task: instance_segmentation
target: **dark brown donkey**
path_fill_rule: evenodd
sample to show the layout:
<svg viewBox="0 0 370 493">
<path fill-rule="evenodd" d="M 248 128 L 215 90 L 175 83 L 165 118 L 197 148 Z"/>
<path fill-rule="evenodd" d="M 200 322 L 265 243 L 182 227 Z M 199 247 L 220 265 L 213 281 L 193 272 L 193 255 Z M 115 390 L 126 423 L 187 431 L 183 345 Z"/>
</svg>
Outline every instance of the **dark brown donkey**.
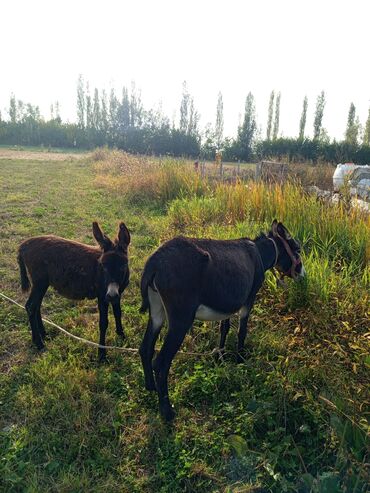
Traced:
<svg viewBox="0 0 370 493">
<path fill-rule="evenodd" d="M 223 348 L 229 326 L 228 319 L 233 314 L 239 314 L 240 320 L 238 339 L 238 352 L 242 353 L 247 330 L 248 318 L 258 292 L 263 282 L 266 270 L 276 267 L 282 274 L 294 278 L 303 277 L 305 273 L 300 257 L 300 246 L 283 225 L 275 220 L 268 235 L 262 234 L 253 241 L 247 238 L 232 240 L 217 240 L 177 237 L 165 243 L 154 252 L 145 265 L 141 283 L 141 291 L 143 300 L 142 311 L 149 309 L 150 315 L 147 329 L 140 350 L 145 376 L 145 385 L 148 390 L 158 390 L 160 411 L 165 420 L 171 420 L 175 415 L 169 399 L 167 382 L 170 365 L 186 334 L 196 319 L 207 321 L 222 321 L 220 347 Z M 161 349 L 153 363 L 154 346 L 166 317 L 168 321 L 168 332 Z"/>
<path fill-rule="evenodd" d="M 68 298 L 76 300 L 97 298 L 100 318 L 99 322 L 100 334 L 99 344 L 105 345 L 105 337 L 108 324 L 108 305 L 112 304 L 116 325 L 116 333 L 124 338 L 121 317 L 120 297 L 129 282 L 128 255 L 127 251 L 130 240 L 130 232 L 123 222 L 120 222 L 117 239 L 113 242 L 103 233 L 97 222 L 93 222 L 93 234 L 100 248 L 95 247 L 51 235 L 34 237 L 25 241 L 20 245 L 18 254 L 22 291 L 28 291 L 31 283 L 31 292 L 26 304 L 26 308 L 32 332 L 32 339 L 38 349 L 44 348 L 45 329 L 42 322 L 40 309 L 43 298 L 49 286 L 55 288 L 57 292 Z M 103 362 L 106 358 L 106 349 L 99 348 L 99 360 Z"/>
</svg>

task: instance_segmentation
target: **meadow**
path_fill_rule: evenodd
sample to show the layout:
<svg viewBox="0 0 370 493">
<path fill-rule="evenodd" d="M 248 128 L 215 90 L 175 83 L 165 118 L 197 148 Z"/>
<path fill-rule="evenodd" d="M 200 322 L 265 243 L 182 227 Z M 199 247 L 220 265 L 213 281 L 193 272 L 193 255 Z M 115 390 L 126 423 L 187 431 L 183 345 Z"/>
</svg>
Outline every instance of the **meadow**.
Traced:
<svg viewBox="0 0 370 493">
<path fill-rule="evenodd" d="M 20 242 L 30 236 L 49 233 L 93 244 L 91 224 L 95 219 L 113 237 L 120 219 L 131 229 L 132 241 L 129 251 L 131 281 L 123 299 L 123 321 L 127 337 L 122 346 L 139 347 L 148 317 L 140 313 L 139 279 L 145 260 L 163 241 L 177 234 L 218 238 L 252 237 L 267 230 L 275 216 L 302 242 L 307 279 L 300 283 L 287 282 L 280 288 L 269 272 L 250 317 L 246 363 L 237 365 L 235 359 L 237 320 L 233 320 L 224 361 L 178 354 L 170 370 L 170 389 L 177 416 L 173 424 L 165 424 L 159 416 L 156 396 L 145 391 L 143 374 L 138 356 L 110 350 L 108 365 L 98 365 L 96 351 L 75 341 L 48 327 L 47 351 L 39 354 L 32 346 L 25 312 L 0 298 L 0 492 L 196 492 L 261 493 L 265 492 L 364 493 L 369 481 L 368 461 L 369 407 L 369 353 L 370 217 L 340 204 L 330 206 L 305 193 L 297 181 L 280 185 L 268 185 L 247 180 L 224 182 L 201 178 L 188 163 L 180 160 L 155 160 L 99 149 L 91 155 L 53 159 L 30 152 L 26 159 L 6 155 L 0 161 L 0 291 L 24 303 L 27 298 L 20 291 L 16 251 Z M 95 301 L 72 302 L 49 290 L 43 302 L 43 314 L 76 335 L 98 341 L 98 316 Z M 208 353 L 218 346 L 218 324 L 197 322 L 184 341 L 183 351 Z M 111 319 L 106 343 L 118 344 Z"/>
</svg>

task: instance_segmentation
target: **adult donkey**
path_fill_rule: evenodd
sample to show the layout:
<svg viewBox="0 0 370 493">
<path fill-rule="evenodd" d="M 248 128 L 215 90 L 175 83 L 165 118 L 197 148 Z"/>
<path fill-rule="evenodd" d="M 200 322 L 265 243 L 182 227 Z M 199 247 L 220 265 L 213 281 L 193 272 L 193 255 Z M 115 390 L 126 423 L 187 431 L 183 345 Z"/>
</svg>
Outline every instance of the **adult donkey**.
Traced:
<svg viewBox="0 0 370 493">
<path fill-rule="evenodd" d="M 147 390 L 158 390 L 160 413 L 167 420 L 173 419 L 175 415 L 168 396 L 168 373 L 173 359 L 195 319 L 206 321 L 227 321 L 221 324 L 221 334 L 220 347 L 224 346 L 229 324 L 228 319 L 233 314 L 239 313 L 240 323 L 238 338 L 238 355 L 243 350 L 247 329 L 248 318 L 256 296 L 263 282 L 267 270 L 275 267 L 284 275 L 294 278 L 303 277 L 305 273 L 300 257 L 300 245 L 289 233 L 283 224 L 274 220 L 268 235 L 262 234 L 253 241 L 247 238 L 232 240 L 218 240 L 177 237 L 165 243 L 154 252 L 146 263 L 141 281 L 142 311 L 149 309 L 149 322 L 140 348 L 140 352 L 145 376 L 145 385 Z M 154 346 L 166 317 L 168 321 L 168 332 L 161 349 L 153 363 Z"/>
<path fill-rule="evenodd" d="M 121 221 L 116 241 L 111 241 L 101 230 L 97 222 L 93 222 L 93 236 L 101 248 L 94 247 L 52 235 L 34 237 L 25 241 L 20 245 L 18 255 L 22 290 L 27 291 L 30 287 L 30 280 L 32 285 L 26 307 L 32 332 L 32 339 L 38 349 L 42 349 L 44 345 L 45 331 L 41 317 L 40 309 L 43 298 L 49 286 L 54 287 L 58 293 L 68 298 L 78 300 L 86 298 L 91 299 L 98 298 L 100 336 L 99 343 L 105 346 L 105 337 L 108 324 L 108 307 L 111 302 L 115 319 L 117 334 L 124 338 L 121 317 L 120 298 L 129 281 L 128 255 L 127 251 L 130 240 L 130 234 L 125 224 Z M 104 361 L 106 357 L 106 349 L 100 348 L 98 353 L 100 361 Z"/>
</svg>

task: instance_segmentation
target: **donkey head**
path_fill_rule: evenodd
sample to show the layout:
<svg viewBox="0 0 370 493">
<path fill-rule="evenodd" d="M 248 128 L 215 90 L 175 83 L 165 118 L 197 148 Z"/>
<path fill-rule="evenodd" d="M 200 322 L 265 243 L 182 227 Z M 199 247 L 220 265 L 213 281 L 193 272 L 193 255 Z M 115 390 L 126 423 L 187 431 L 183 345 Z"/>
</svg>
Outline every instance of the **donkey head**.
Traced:
<svg viewBox="0 0 370 493">
<path fill-rule="evenodd" d="M 102 254 L 99 259 L 99 271 L 98 276 L 99 290 L 107 302 L 115 303 L 119 303 L 121 294 L 128 284 L 129 275 L 127 249 L 130 242 L 130 234 L 128 229 L 123 222 L 120 222 L 117 237 L 113 242 L 103 233 L 97 222 L 93 222 L 93 235 L 102 250 Z"/>
<path fill-rule="evenodd" d="M 300 243 L 292 237 L 285 226 L 280 222 L 275 219 L 272 224 L 271 230 L 268 236 L 273 239 L 276 245 L 277 251 L 276 267 L 282 274 L 290 277 L 296 280 L 305 276 L 306 273 L 300 257 Z"/>
</svg>

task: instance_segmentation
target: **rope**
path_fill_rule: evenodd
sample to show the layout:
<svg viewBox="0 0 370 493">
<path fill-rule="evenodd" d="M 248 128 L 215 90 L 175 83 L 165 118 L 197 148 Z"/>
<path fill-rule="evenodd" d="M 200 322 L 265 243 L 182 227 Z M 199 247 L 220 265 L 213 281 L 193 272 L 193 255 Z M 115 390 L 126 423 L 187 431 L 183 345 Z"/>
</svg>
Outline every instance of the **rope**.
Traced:
<svg viewBox="0 0 370 493">
<path fill-rule="evenodd" d="M 42 317 L 42 321 L 56 328 L 69 337 L 74 339 L 82 343 L 98 348 L 103 349 L 116 350 L 128 353 L 134 354 L 138 353 L 138 349 L 134 348 L 127 348 L 118 346 L 102 345 L 86 339 L 75 335 L 69 332 L 52 321 L 46 318 Z M 217 348 L 210 351 L 204 353 L 198 352 L 178 351 L 178 353 L 185 355 L 192 356 L 207 357 L 218 353 L 223 356 L 226 353 Z M 18 302 L 9 297 L 1 292 L 0 291 L 0 296 L 11 303 L 25 310 L 27 309 Z"/>
</svg>

